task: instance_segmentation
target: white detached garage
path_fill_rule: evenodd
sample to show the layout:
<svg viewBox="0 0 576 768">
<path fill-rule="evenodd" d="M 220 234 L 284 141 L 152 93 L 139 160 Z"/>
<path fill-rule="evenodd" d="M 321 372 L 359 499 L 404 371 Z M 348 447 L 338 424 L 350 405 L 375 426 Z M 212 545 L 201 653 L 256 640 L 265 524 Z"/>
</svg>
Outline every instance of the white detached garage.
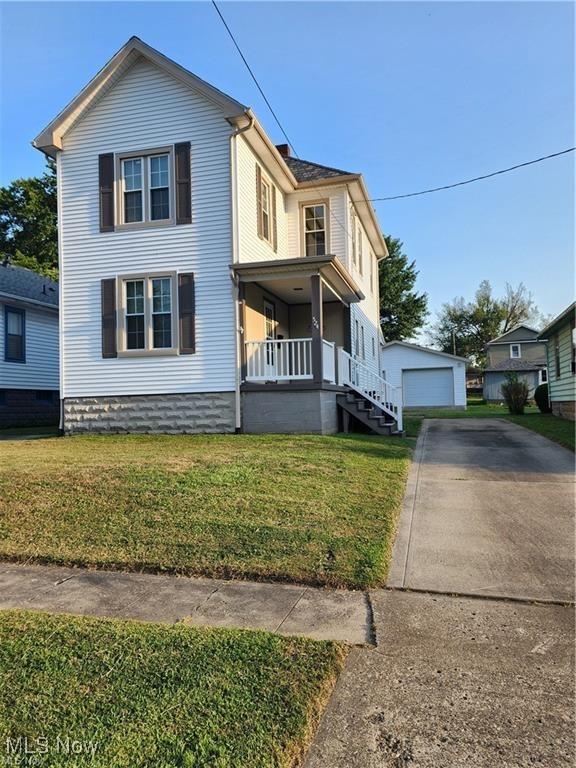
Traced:
<svg viewBox="0 0 576 768">
<path fill-rule="evenodd" d="M 402 388 L 404 408 L 429 407 L 466 408 L 466 359 L 417 345 L 399 341 L 392 341 L 381 346 L 381 360 L 382 376 L 395 386 Z"/>
</svg>

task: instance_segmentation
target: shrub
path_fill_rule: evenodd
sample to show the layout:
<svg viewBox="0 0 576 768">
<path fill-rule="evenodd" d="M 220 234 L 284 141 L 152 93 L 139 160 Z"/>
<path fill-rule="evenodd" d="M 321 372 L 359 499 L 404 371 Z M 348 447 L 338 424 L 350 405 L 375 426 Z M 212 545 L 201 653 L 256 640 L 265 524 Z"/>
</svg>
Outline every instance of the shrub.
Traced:
<svg viewBox="0 0 576 768">
<path fill-rule="evenodd" d="M 551 413 L 551 408 L 549 403 L 548 388 L 548 383 L 544 383 L 539 385 L 536 389 L 534 393 L 534 398 L 535 402 L 541 413 Z"/>
<path fill-rule="evenodd" d="M 528 400 L 528 388 L 527 384 L 519 379 L 517 373 L 508 373 L 506 376 L 506 381 L 501 388 L 506 404 L 510 413 L 514 415 L 522 415 Z"/>
</svg>

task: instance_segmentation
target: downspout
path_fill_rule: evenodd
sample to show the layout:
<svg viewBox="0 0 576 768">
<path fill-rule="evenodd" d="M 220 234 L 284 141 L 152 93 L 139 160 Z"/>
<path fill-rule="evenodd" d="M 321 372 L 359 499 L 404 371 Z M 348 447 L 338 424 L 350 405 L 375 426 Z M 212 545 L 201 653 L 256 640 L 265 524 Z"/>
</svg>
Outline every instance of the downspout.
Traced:
<svg viewBox="0 0 576 768">
<path fill-rule="evenodd" d="M 255 118 L 249 110 L 246 114 L 250 122 L 245 126 L 234 131 L 230 136 L 231 182 L 232 204 L 232 264 L 239 263 L 239 230 L 238 177 L 237 137 L 254 127 Z M 239 280 L 235 272 L 231 270 L 233 289 L 234 317 L 235 321 L 235 345 L 236 359 L 235 382 L 235 433 L 241 432 L 242 421 L 241 414 L 241 395 L 240 391 L 241 381 L 241 346 L 243 342 L 243 329 L 241 325 L 239 311 L 239 292 L 238 288 Z"/>
<path fill-rule="evenodd" d="M 56 157 L 57 204 L 57 224 L 58 258 L 59 273 L 58 278 L 58 291 L 59 295 L 58 308 L 58 330 L 59 352 L 59 435 L 65 435 L 65 366 L 64 343 L 64 289 L 63 236 L 63 219 L 62 212 L 63 210 L 61 188 L 61 151 L 58 151 Z"/>
</svg>

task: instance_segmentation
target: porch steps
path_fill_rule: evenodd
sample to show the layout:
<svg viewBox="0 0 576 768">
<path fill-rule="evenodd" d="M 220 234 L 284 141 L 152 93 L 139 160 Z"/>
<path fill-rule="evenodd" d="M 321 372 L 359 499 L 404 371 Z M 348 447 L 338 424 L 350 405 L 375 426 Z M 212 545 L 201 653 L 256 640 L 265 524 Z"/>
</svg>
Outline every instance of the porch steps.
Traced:
<svg viewBox="0 0 576 768">
<path fill-rule="evenodd" d="M 356 392 L 350 391 L 345 394 L 337 396 L 337 402 L 342 411 L 344 432 L 349 432 L 349 419 L 352 417 L 376 434 L 381 435 L 391 435 L 402 436 L 402 432 L 398 431 L 396 421 L 389 415 Z"/>
</svg>

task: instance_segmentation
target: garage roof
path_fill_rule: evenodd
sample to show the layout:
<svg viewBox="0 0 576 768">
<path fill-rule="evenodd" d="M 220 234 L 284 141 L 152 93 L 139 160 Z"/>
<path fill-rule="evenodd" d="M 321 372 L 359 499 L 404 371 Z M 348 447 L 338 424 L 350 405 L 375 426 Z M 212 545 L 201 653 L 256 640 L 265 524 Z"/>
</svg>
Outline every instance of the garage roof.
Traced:
<svg viewBox="0 0 576 768">
<path fill-rule="evenodd" d="M 468 362 L 467 358 L 462 357 L 439 351 L 434 349 L 428 348 L 415 344 L 402 341 L 392 341 L 384 344 L 383 349 L 396 345 L 420 351 L 463 362 Z"/>
</svg>

